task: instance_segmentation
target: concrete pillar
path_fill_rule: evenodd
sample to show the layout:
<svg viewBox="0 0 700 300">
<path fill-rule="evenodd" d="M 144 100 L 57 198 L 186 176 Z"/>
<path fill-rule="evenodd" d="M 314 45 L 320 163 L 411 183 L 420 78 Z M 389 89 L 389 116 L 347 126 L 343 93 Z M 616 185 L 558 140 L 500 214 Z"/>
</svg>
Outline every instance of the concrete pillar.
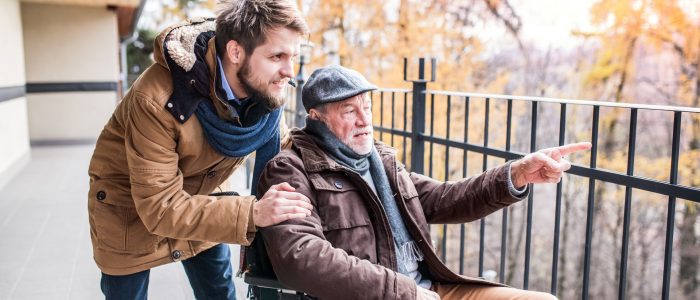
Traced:
<svg viewBox="0 0 700 300">
<path fill-rule="evenodd" d="M 0 190 L 30 161 L 30 154 L 27 118 L 27 102 L 25 96 L 25 73 L 23 45 L 22 23 L 20 17 L 20 7 L 19 0 L 2 0 L 0 4 L 0 10 L 3 14 L 0 18 L 0 67 Z"/>
<path fill-rule="evenodd" d="M 59 144 L 82 143 L 95 141 L 117 103 L 117 84 L 119 77 L 119 52 L 118 30 L 116 13 L 103 6 L 99 7 L 24 3 L 20 6 L 24 33 L 24 56 L 28 58 L 26 62 L 27 94 L 27 101 L 29 120 L 29 133 L 32 144 Z"/>
</svg>

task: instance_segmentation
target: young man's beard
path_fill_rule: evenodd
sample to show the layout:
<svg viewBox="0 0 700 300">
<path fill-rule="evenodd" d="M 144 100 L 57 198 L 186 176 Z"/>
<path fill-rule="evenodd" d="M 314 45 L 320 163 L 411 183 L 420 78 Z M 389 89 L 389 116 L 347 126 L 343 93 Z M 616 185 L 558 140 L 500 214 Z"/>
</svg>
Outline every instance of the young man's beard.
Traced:
<svg viewBox="0 0 700 300">
<path fill-rule="evenodd" d="M 273 110 L 278 108 L 282 106 L 285 102 L 285 98 L 282 96 L 278 96 L 272 95 L 263 90 L 259 89 L 262 87 L 255 87 L 253 83 L 248 80 L 251 76 L 251 71 L 249 63 L 248 58 L 246 58 L 242 65 L 241 69 L 237 72 L 237 76 L 239 80 L 246 92 L 249 98 L 256 99 L 253 101 L 259 101 L 267 107 L 268 109 Z"/>
</svg>

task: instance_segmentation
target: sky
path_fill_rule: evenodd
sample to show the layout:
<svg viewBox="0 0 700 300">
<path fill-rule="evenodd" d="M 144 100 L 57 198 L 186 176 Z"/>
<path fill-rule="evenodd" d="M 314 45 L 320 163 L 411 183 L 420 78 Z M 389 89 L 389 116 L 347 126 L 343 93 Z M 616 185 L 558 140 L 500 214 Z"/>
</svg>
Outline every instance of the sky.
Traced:
<svg viewBox="0 0 700 300">
<path fill-rule="evenodd" d="M 575 29 L 590 29 L 589 12 L 594 0 L 540 0 L 536 1 L 528 0 L 510 0 L 511 5 L 522 19 L 523 26 L 521 34 L 526 41 L 531 41 L 543 48 L 570 48 L 579 44 L 581 39 L 571 36 L 571 31 Z M 140 22 L 139 27 L 160 30 L 156 24 L 153 17 L 161 13 L 161 7 L 174 2 L 174 0 L 147 0 Z M 495 48 L 499 48 L 512 41 L 504 40 L 505 27 L 487 24 L 478 30 L 482 35 L 485 44 Z M 200 11 L 195 15 L 212 16 L 212 12 Z M 691 2 L 696 2 L 699 0 L 685 0 Z"/>
<path fill-rule="evenodd" d="M 559 0 L 540 0 L 536 1 L 526 0 L 511 0 L 510 2 L 516 12 L 521 18 L 523 26 L 521 30 L 521 35 L 524 41 L 535 43 L 537 47 L 544 49 L 550 48 L 573 48 L 581 43 L 581 39 L 571 35 L 572 30 L 590 30 L 590 9 L 594 1 L 590 0 L 567 1 Z M 512 40 L 502 38 L 508 35 L 504 26 L 495 26 L 489 23 L 479 30 L 484 44 L 491 48 L 498 48 L 512 46 Z"/>
<path fill-rule="evenodd" d="M 517 14 L 521 17 L 523 26 L 521 30 L 521 35 L 526 42 L 530 42 L 542 49 L 555 48 L 564 48 L 568 49 L 578 46 L 581 42 L 581 38 L 572 36 L 572 30 L 581 30 L 586 31 L 591 29 L 590 20 L 590 10 L 595 0 L 509 0 Z M 484 28 L 476 28 L 483 42 L 492 50 L 512 46 L 512 40 L 503 38 L 507 33 L 505 27 L 490 23 L 478 25 Z M 138 27 L 160 30 L 169 23 L 157 27 L 153 17 L 161 14 L 161 8 L 165 5 L 172 4 L 176 0 L 147 0 L 140 22 Z M 687 11 L 697 14 L 700 10 L 700 0 L 680 0 L 683 6 L 688 7 Z M 203 10 L 194 12 L 195 16 L 213 16 L 212 12 Z M 398 4 L 398 0 L 393 0 Z"/>
<path fill-rule="evenodd" d="M 532 40 L 547 44 L 569 46 L 573 43 L 578 43 L 579 39 L 571 36 L 571 31 L 575 29 L 584 30 L 591 29 L 590 20 L 590 11 L 593 1 L 587 0 L 572 1 L 552 0 L 540 0 L 536 1 L 520 0 L 515 0 L 511 3 L 523 19 L 523 34 L 528 40 Z"/>
</svg>

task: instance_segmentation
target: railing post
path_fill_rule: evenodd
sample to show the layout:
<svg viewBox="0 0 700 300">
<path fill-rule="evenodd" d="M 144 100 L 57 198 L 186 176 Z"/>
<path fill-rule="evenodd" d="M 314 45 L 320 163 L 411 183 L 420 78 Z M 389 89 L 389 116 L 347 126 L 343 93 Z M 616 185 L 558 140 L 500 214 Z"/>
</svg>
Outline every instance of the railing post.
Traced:
<svg viewBox="0 0 700 300">
<path fill-rule="evenodd" d="M 303 105 L 302 98 L 302 88 L 305 82 L 304 69 L 304 65 L 310 62 L 312 54 L 312 50 L 315 46 L 310 41 L 306 41 L 300 45 L 299 60 L 299 70 L 295 78 L 296 84 L 296 93 L 294 117 L 294 125 L 299 128 L 305 127 L 305 123 L 306 111 Z"/>
<path fill-rule="evenodd" d="M 302 88 L 305 82 L 304 77 L 304 68 L 305 60 L 300 58 L 299 65 L 299 71 L 295 79 L 296 83 L 296 96 L 295 103 L 296 101 L 296 106 L 294 114 L 294 119 L 295 117 L 294 123 L 296 127 L 301 128 L 305 127 L 305 118 L 306 112 L 302 100 Z"/>
<path fill-rule="evenodd" d="M 407 69 L 408 60 L 404 57 L 404 64 L 403 68 L 405 81 L 409 81 L 413 83 L 412 90 L 412 96 L 413 102 L 412 107 L 411 154 L 411 171 L 417 173 L 424 174 L 424 153 L 425 149 L 424 144 L 425 122 L 427 82 L 434 82 L 435 78 L 436 59 L 431 57 L 431 81 L 425 80 L 425 58 L 420 58 L 419 61 L 417 79 L 413 80 L 408 80 Z"/>
</svg>

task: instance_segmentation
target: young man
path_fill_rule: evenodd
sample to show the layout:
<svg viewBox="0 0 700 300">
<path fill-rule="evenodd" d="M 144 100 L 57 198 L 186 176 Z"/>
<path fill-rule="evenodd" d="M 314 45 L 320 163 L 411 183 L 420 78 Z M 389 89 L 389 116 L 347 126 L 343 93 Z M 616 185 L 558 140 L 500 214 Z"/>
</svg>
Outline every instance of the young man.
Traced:
<svg viewBox="0 0 700 300">
<path fill-rule="evenodd" d="M 299 192 L 307 196 L 314 207 L 311 216 L 287 221 L 260 230 L 277 277 L 284 285 L 323 299 L 556 299 L 550 294 L 516 289 L 480 279 L 460 276 L 448 269 L 439 259 L 431 247 L 428 223 L 460 223 L 476 220 L 522 199 L 528 194 L 527 185 L 531 183 L 558 182 L 570 165 L 563 157 L 568 153 L 590 148 L 589 142 L 542 150 L 488 171 L 480 175 L 455 182 L 440 182 L 419 174 L 409 173 L 396 159 L 394 149 L 373 140 L 372 116 L 368 91 L 376 89 L 358 72 L 338 66 L 330 66 L 316 70 L 303 88 L 303 104 L 309 113 L 306 128 L 291 132 L 292 148 L 283 151 L 268 163 L 261 177 L 260 191 L 286 181 Z"/>
<path fill-rule="evenodd" d="M 118 106 L 99 137 L 89 168 L 90 182 L 88 205 L 94 258 L 102 273 L 101 288 L 107 299 L 146 299 L 150 268 L 181 260 L 197 299 L 235 299 L 229 248 L 224 243 L 250 244 L 258 227 L 265 227 L 288 219 L 308 216 L 312 208 L 308 199 L 283 181 L 272 187 L 256 201 L 256 196 L 209 195 L 227 190 L 226 180 L 252 152 L 256 152 L 253 187 L 264 164 L 279 151 L 288 133 L 281 118 L 281 107 L 285 100 L 284 88 L 293 75 L 293 64 L 301 42 L 308 30 L 293 0 L 240 0 L 223 3 L 216 20 L 195 20 L 166 29 L 156 38 L 154 55 L 156 62 L 144 72 Z"/>
</svg>

